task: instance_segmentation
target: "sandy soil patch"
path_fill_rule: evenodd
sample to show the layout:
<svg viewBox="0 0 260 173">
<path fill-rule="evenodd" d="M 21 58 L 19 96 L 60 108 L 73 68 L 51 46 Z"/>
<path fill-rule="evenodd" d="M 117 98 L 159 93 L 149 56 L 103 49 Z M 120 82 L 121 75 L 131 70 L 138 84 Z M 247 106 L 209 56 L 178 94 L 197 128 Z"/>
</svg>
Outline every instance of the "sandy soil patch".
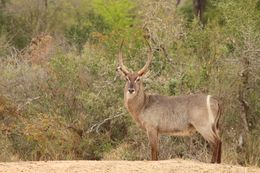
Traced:
<svg viewBox="0 0 260 173">
<path fill-rule="evenodd" d="M 190 161 L 178 159 L 173 160 L 153 161 L 51 161 L 43 162 L 45 161 L 33 162 L 0 162 L 0 173 L 198 173 L 196 172 L 210 173 L 260 173 L 260 168 L 254 167 L 243 167 L 235 165 L 231 165 L 219 164 L 221 165 L 213 164 L 203 163 L 196 161 Z"/>
</svg>

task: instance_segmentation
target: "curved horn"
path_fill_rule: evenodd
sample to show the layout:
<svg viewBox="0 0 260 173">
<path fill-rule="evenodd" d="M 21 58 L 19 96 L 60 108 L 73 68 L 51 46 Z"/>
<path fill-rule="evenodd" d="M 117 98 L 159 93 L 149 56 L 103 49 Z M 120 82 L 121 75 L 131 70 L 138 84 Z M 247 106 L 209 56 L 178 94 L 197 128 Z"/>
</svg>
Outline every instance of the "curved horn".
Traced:
<svg viewBox="0 0 260 173">
<path fill-rule="evenodd" d="M 138 75 L 141 76 L 145 74 L 148 70 L 148 68 L 152 60 L 152 58 L 153 54 L 152 49 L 148 41 L 145 39 L 149 47 L 148 57 L 146 58 L 148 58 L 146 63 L 142 69 L 138 71 Z"/>
<path fill-rule="evenodd" d="M 129 72 L 125 66 L 124 67 L 123 60 L 122 48 L 124 41 L 123 39 L 120 46 L 120 48 L 118 56 L 118 61 L 119 63 L 117 69 L 121 71 L 122 71 L 126 76 Z"/>
</svg>

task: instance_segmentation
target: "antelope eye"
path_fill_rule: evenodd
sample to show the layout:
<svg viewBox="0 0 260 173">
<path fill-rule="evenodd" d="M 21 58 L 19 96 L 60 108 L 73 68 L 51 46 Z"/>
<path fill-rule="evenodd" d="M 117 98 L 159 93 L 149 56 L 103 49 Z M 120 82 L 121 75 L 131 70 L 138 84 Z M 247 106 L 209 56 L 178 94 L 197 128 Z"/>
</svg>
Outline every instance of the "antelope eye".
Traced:
<svg viewBox="0 0 260 173">
<path fill-rule="evenodd" d="M 127 76 L 125 79 L 126 81 L 130 81 L 130 80 Z"/>
<path fill-rule="evenodd" d="M 135 80 L 136 82 L 140 81 L 140 79 L 139 77 Z"/>
</svg>

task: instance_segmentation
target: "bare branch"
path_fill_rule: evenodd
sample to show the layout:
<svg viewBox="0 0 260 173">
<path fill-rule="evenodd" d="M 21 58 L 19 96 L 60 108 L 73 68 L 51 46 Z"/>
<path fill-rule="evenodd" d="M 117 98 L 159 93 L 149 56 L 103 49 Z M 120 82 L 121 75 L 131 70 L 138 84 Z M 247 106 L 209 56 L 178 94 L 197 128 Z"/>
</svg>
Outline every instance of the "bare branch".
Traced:
<svg viewBox="0 0 260 173">
<path fill-rule="evenodd" d="M 97 133 L 99 133 L 100 126 L 107 122 L 108 121 L 114 119 L 118 117 L 120 117 L 126 114 L 126 112 L 122 112 L 114 116 L 110 117 L 109 117 L 100 122 L 93 125 L 88 129 L 86 133 L 90 133 L 94 131 Z"/>
<path fill-rule="evenodd" d="M 19 104 L 17 109 L 17 113 L 18 112 L 22 109 L 27 105 L 31 103 L 33 101 L 40 99 L 40 96 L 38 96 L 34 98 L 28 98 L 26 102 L 23 104 Z"/>
</svg>

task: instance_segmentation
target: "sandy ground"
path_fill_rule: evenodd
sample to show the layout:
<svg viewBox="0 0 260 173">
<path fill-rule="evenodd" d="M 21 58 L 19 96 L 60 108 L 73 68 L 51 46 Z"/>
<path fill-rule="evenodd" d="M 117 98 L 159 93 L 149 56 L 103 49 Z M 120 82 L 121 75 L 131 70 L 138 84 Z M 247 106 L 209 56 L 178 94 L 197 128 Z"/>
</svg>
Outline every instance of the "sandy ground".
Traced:
<svg viewBox="0 0 260 173">
<path fill-rule="evenodd" d="M 252 167 L 244 167 L 232 165 L 228 165 L 222 164 L 221 165 L 213 164 L 202 163 L 197 161 L 186 161 L 178 159 L 174 160 L 154 161 L 51 161 L 43 162 L 45 161 L 33 162 L 0 162 L 0 173 L 196 173 L 200 172 L 207 173 L 250 173 L 260 173 L 260 168 Z"/>
</svg>

